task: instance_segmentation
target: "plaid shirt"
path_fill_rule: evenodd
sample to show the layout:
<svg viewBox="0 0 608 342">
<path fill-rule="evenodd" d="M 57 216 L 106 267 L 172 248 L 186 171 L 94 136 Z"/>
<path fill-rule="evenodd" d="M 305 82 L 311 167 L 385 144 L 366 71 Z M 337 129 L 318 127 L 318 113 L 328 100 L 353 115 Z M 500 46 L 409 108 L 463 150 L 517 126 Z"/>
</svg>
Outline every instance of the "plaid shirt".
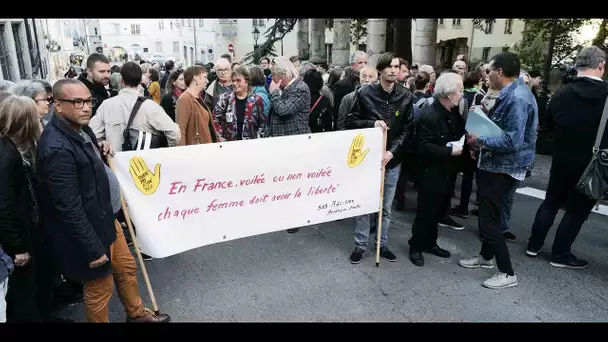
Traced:
<svg viewBox="0 0 608 342">
<path fill-rule="evenodd" d="M 297 77 L 292 84 L 287 87 L 281 92 L 277 91 L 273 91 L 270 95 L 272 107 L 270 123 L 270 136 L 283 136 L 312 133 L 309 126 L 309 114 L 311 99 L 309 87 L 303 81 L 301 77 Z"/>
</svg>

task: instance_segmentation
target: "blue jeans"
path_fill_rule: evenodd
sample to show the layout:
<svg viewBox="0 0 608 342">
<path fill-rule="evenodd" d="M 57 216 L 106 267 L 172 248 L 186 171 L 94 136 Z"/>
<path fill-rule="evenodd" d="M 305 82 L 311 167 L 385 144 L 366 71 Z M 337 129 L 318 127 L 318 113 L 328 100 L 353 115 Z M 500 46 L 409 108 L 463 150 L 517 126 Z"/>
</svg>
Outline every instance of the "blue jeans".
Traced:
<svg viewBox="0 0 608 342">
<path fill-rule="evenodd" d="M 400 173 L 400 165 L 397 165 L 392 168 L 386 168 L 384 182 L 384 193 L 382 215 L 381 243 L 381 247 L 387 247 L 387 234 L 391 219 L 392 205 L 395 194 Z M 363 215 L 356 218 L 355 239 L 356 246 L 366 251 L 370 230 L 377 227 L 378 213 L 373 213 L 371 214 Z"/>
<path fill-rule="evenodd" d="M 515 192 L 521 181 L 515 181 L 512 187 L 507 194 L 505 198 L 501 213 L 501 231 L 502 233 L 506 232 L 510 230 L 510 225 L 511 213 L 513 205 Z"/>
</svg>

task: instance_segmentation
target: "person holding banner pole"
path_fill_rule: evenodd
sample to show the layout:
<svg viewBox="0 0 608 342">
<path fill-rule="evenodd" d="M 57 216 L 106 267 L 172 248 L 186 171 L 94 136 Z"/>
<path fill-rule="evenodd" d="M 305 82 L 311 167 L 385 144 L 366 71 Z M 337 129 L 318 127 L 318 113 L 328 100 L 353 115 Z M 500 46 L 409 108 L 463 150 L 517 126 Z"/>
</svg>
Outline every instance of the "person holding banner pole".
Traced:
<svg viewBox="0 0 608 342">
<path fill-rule="evenodd" d="M 137 267 L 116 217 L 120 209 L 120 187 L 115 176 L 102 159 L 114 153 L 108 142 L 96 143 L 96 137 L 88 126 L 91 116 L 93 101 L 90 92 L 82 82 L 72 79 L 63 79 L 55 83 L 53 91 L 56 114 L 45 128 L 37 148 L 37 155 L 43 231 L 48 240 L 52 255 L 61 273 L 70 279 L 84 282 L 85 314 L 88 322 L 109 322 L 109 310 L 108 306 L 115 286 L 127 314 L 127 322 L 138 323 L 164 323 L 170 320 L 169 315 L 157 314 L 144 307 L 137 283 Z"/>
<path fill-rule="evenodd" d="M 391 220 L 391 210 L 399 177 L 401 159 L 403 148 L 410 145 L 414 136 L 413 111 L 413 94 L 403 86 L 396 83 L 400 65 L 399 58 L 393 53 L 387 52 L 379 57 L 376 68 L 380 74 L 379 81 L 363 87 L 359 90 L 357 101 L 359 112 L 349 113 L 346 120 L 346 129 L 354 129 L 379 127 L 387 132 L 386 147 L 381 165 L 385 167 L 383 191 L 382 219 L 376 233 L 380 235 L 380 257 L 392 262 L 396 261 L 396 257 L 388 248 L 388 230 Z M 358 265 L 366 251 L 370 232 L 377 224 L 375 219 L 377 214 L 357 216 L 355 231 L 355 248 L 350 257 L 350 262 Z"/>
</svg>

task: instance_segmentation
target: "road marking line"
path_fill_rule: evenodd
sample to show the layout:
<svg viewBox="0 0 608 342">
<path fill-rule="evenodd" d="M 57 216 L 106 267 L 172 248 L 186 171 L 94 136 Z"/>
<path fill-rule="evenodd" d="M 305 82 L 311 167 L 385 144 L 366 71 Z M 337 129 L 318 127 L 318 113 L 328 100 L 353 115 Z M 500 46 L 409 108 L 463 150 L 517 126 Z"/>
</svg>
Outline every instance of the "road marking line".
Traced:
<svg viewBox="0 0 608 342">
<path fill-rule="evenodd" d="M 543 200 L 544 200 L 546 195 L 546 191 L 541 190 L 529 187 L 523 187 L 525 188 L 520 188 L 516 190 L 516 194 L 517 193 L 537 198 Z M 597 210 L 595 206 L 592 212 L 594 213 L 606 216 L 608 216 L 608 206 L 604 205 L 599 205 L 600 206 Z"/>
</svg>

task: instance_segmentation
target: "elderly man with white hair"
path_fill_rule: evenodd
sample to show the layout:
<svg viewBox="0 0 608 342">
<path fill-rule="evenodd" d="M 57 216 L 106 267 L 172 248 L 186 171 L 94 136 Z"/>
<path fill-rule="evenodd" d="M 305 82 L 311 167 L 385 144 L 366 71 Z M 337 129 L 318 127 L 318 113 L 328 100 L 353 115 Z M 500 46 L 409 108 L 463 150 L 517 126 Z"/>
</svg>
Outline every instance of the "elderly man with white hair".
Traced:
<svg viewBox="0 0 608 342">
<path fill-rule="evenodd" d="M 467 72 L 467 64 L 462 60 L 456 60 L 453 65 L 452 68 L 452 70 L 464 78 Z"/>
<path fill-rule="evenodd" d="M 209 108 L 214 108 L 222 94 L 233 91 L 232 84 L 232 67 L 231 62 L 225 58 L 221 58 L 216 61 L 214 67 L 216 71 L 217 79 L 210 83 L 208 87 L 204 91 L 204 96 L 200 96 L 202 97 Z"/>
<path fill-rule="evenodd" d="M 409 255 L 410 261 L 415 265 L 421 267 L 425 264 L 422 253 L 432 254 L 442 258 L 450 258 L 450 252 L 437 246 L 438 228 L 439 220 L 444 217 L 446 212 L 449 208 L 455 177 L 459 170 L 459 157 L 463 150 L 463 146 L 453 142 L 459 141 L 465 134 L 465 120 L 459 111 L 459 105 L 463 95 L 463 82 L 462 77 L 455 73 L 446 73 L 437 79 L 434 96 L 435 100 L 432 104 L 423 108 L 417 123 L 416 144 L 418 152 L 425 157 L 419 159 L 417 183 L 418 188 L 417 213 L 412 229 L 412 237 L 409 241 L 410 250 Z"/>
<path fill-rule="evenodd" d="M 369 57 L 365 52 L 361 51 L 357 51 L 351 55 L 350 62 L 351 66 L 355 69 L 357 81 L 353 84 L 351 80 L 346 79 L 342 79 L 337 82 L 334 87 L 334 113 L 339 113 L 340 107 L 342 100 L 346 95 L 355 91 L 356 87 L 360 85 L 359 74 L 363 68 L 367 66 L 369 62 Z M 336 122 L 334 122 L 334 127 L 337 127 L 337 114 L 336 116 Z"/>
<path fill-rule="evenodd" d="M 269 87 L 270 97 L 272 107 L 269 135 L 273 137 L 312 133 L 309 126 L 309 115 L 311 99 L 310 90 L 308 86 L 299 75 L 299 72 L 293 64 L 287 57 L 279 56 L 271 62 L 272 82 Z M 286 230 L 290 233 L 298 232 L 298 228 Z"/>
</svg>

